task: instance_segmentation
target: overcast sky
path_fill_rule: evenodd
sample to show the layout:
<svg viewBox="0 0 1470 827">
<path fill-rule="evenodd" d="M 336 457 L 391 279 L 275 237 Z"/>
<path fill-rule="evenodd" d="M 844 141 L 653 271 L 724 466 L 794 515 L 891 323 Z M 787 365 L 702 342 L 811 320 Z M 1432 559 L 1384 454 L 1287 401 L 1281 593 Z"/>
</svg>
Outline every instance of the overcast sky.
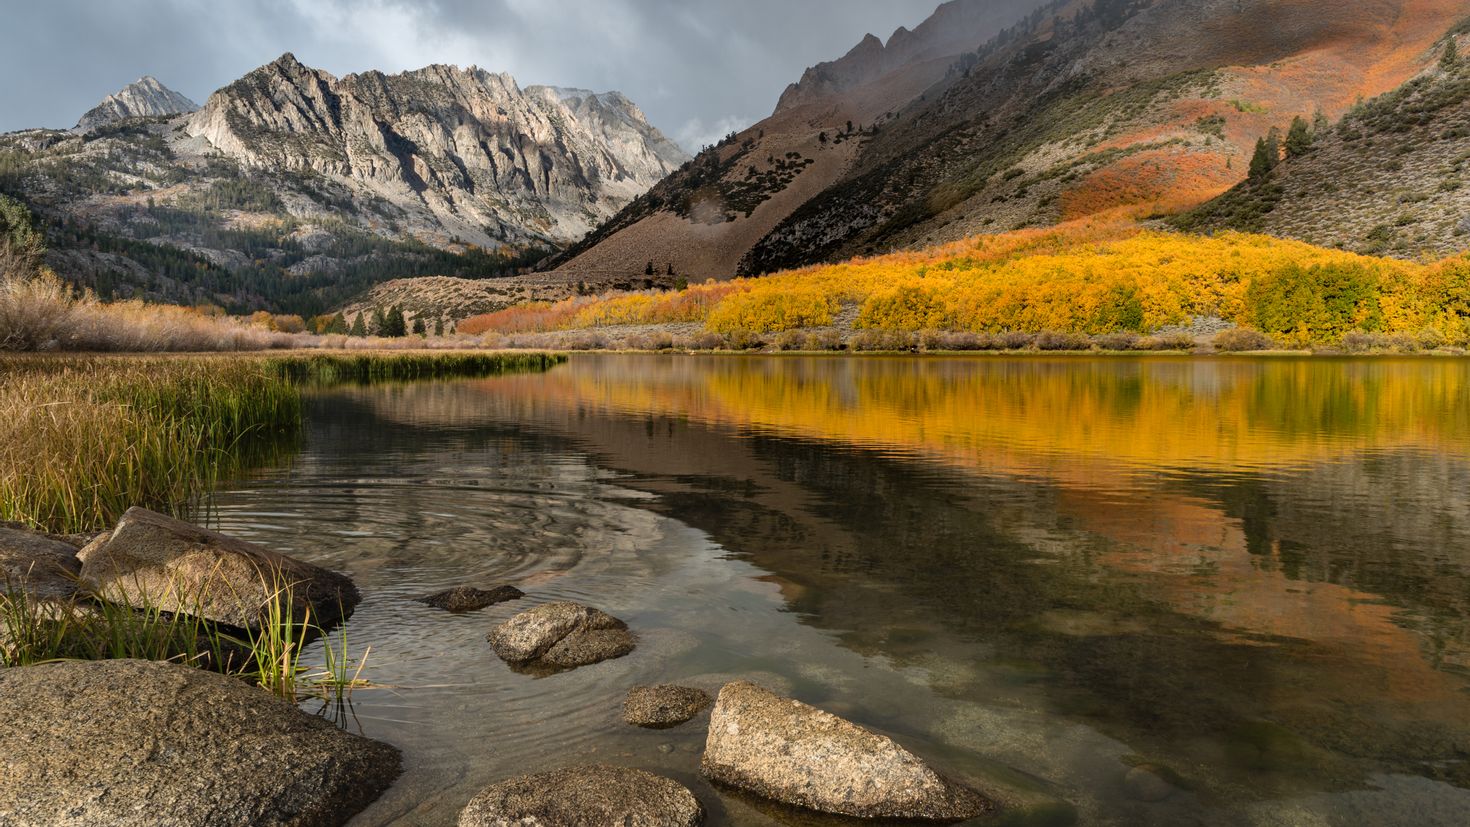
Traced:
<svg viewBox="0 0 1470 827">
<path fill-rule="evenodd" d="M 641 106 L 654 124 L 690 150 L 768 115 L 784 87 L 808 65 L 840 56 L 870 31 L 885 40 L 898 25 L 915 26 L 931 12 L 939 0 L 219 0 L 0 0 L 0 132 L 39 126 L 68 128 L 103 96 L 148 73 L 199 103 L 217 88 L 289 50 L 307 64 L 341 75 L 368 69 L 399 71 L 442 62 L 512 73 L 522 85 L 547 84 L 622 91 Z"/>
</svg>

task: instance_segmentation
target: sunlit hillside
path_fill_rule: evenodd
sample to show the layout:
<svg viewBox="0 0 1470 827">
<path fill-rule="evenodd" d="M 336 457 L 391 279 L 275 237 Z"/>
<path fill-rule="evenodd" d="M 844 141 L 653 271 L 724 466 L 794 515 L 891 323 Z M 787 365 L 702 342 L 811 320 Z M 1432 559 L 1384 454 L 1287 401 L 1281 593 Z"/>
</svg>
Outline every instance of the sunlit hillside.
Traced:
<svg viewBox="0 0 1470 827">
<path fill-rule="evenodd" d="M 461 331 L 513 333 L 695 322 L 713 334 L 763 334 L 844 324 L 871 331 L 1053 332 L 1078 334 L 1145 333 L 1194 325 L 1204 320 L 1267 333 L 1282 346 L 1336 342 L 1354 332 L 1412 335 L 1439 343 L 1461 344 L 1470 339 L 1470 259 L 1458 257 L 1434 263 L 1417 263 L 1355 254 L 1267 236 L 1233 233 L 1204 236 L 1155 231 L 1125 223 L 1076 222 L 1056 228 L 977 237 L 940 247 L 784 272 L 766 277 L 696 285 L 680 291 L 645 291 L 527 305 L 475 318 L 461 325 Z"/>
</svg>

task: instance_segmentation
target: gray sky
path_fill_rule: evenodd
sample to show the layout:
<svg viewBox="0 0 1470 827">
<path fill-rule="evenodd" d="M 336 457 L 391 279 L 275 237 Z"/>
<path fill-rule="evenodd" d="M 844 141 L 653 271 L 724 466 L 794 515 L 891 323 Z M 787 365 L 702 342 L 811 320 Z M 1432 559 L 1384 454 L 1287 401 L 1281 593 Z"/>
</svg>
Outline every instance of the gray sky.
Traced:
<svg viewBox="0 0 1470 827">
<path fill-rule="evenodd" d="M 368 69 L 399 71 L 438 62 L 511 72 L 522 85 L 547 84 L 622 91 L 641 106 L 654 124 L 690 150 L 768 115 L 782 90 L 810 64 L 839 57 L 870 31 L 885 40 L 899 24 L 912 28 L 930 14 L 939 0 L 0 0 L 0 119 L 0 132 L 30 127 L 69 127 L 102 97 L 147 73 L 201 104 L 211 91 L 290 50 L 304 63 L 341 75 Z"/>
</svg>

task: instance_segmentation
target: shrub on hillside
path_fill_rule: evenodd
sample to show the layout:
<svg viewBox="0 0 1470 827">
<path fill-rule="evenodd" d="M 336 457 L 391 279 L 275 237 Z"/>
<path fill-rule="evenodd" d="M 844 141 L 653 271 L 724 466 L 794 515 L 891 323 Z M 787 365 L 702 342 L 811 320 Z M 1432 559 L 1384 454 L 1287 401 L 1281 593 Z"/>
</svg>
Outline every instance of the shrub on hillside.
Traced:
<svg viewBox="0 0 1470 827">
<path fill-rule="evenodd" d="M 878 330 L 863 330 L 853 337 L 849 344 L 851 350 L 866 352 L 911 352 L 918 349 L 918 335 L 910 332 Z"/>
<path fill-rule="evenodd" d="M 662 351 L 674 348 L 674 340 L 672 335 L 666 332 L 655 331 L 651 332 L 628 335 L 621 343 L 623 349 L 646 351 Z"/>
<path fill-rule="evenodd" d="M 926 351 L 948 351 L 963 352 L 992 350 L 999 349 L 993 336 L 985 333 L 975 333 L 959 331 L 928 331 L 920 335 L 920 348 Z"/>
<path fill-rule="evenodd" d="M 820 330 L 807 333 L 805 340 L 805 349 L 809 351 L 839 351 L 843 349 L 844 345 L 841 334 L 834 330 Z"/>
<path fill-rule="evenodd" d="M 1138 350 L 1155 351 L 1193 351 L 1197 343 L 1192 335 L 1180 332 L 1155 334 L 1140 339 L 1137 344 Z"/>
<path fill-rule="evenodd" d="M 764 349 L 767 343 L 763 337 L 755 333 L 747 331 L 736 331 L 726 335 L 722 345 L 723 349 L 739 351 Z"/>
<path fill-rule="evenodd" d="M 1134 333 L 1108 333 L 1094 337 L 1094 344 L 1100 349 L 1110 351 L 1130 351 L 1139 349 L 1141 337 Z"/>
<path fill-rule="evenodd" d="M 681 350 L 702 351 L 711 351 L 721 348 L 725 343 L 725 338 L 719 334 L 711 333 L 702 333 L 689 336 L 675 338 L 675 346 Z"/>
<path fill-rule="evenodd" d="M 1344 336 L 1341 343 L 1342 351 L 1349 353 L 1372 353 L 1377 352 L 1410 353 L 1418 352 L 1421 347 L 1421 340 L 1411 335 L 1399 334 L 1370 333 L 1355 331 Z"/>
<path fill-rule="evenodd" d="M 1242 328 L 1235 328 L 1221 332 L 1214 338 L 1213 345 L 1217 351 L 1226 352 L 1246 352 L 1268 350 L 1274 346 L 1273 340 L 1265 334 L 1258 331 Z"/>
<path fill-rule="evenodd" d="M 807 334 L 801 331 L 793 330 L 780 333 L 773 339 L 773 346 L 780 351 L 797 351 L 805 349 L 807 338 Z"/>
<path fill-rule="evenodd" d="M 1087 337 L 1079 334 L 1053 331 L 1045 331 L 1037 335 L 1034 346 L 1039 350 L 1046 351 L 1083 351 L 1091 349 L 1091 342 Z"/>
<path fill-rule="evenodd" d="M 1363 264 L 1343 262 L 1306 267 L 1291 263 L 1254 280 L 1248 289 L 1246 298 L 1255 328 L 1293 344 L 1304 344 L 1314 341 L 1336 341 L 1352 330 L 1376 331 L 1383 324 L 1383 310 L 1380 303 L 1379 276 L 1376 270 Z"/>
<path fill-rule="evenodd" d="M 993 340 L 997 345 L 999 350 L 1021 350 L 1029 348 L 1035 343 L 1036 335 L 1019 331 L 1006 331 L 993 336 Z"/>
</svg>

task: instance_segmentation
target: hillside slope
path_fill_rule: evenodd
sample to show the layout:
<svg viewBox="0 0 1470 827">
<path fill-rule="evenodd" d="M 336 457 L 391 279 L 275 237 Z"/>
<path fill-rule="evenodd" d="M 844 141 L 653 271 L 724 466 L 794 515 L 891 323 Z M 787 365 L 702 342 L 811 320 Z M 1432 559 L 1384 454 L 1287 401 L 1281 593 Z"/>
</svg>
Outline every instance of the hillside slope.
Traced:
<svg viewBox="0 0 1470 827">
<path fill-rule="evenodd" d="M 1458 57 L 1458 44 L 1452 51 L 1447 37 L 1435 62 L 1402 87 L 1354 108 L 1334 127 L 1316 135 L 1308 151 L 1289 156 L 1262 178 L 1244 182 L 1221 197 L 1176 220 L 1177 226 L 1198 230 L 1237 229 L 1262 232 L 1360 252 L 1412 258 L 1453 253 L 1470 247 L 1470 190 L 1465 179 L 1470 158 L 1470 62 Z"/>
<path fill-rule="evenodd" d="M 708 149 L 551 263 L 561 272 L 583 277 L 623 275 L 644 269 L 648 261 L 702 278 L 732 276 L 750 248 L 805 202 L 842 180 L 873 136 L 876 123 L 891 121 L 902 107 L 942 80 L 963 53 L 990 39 L 1043 4 L 1046 0 L 951 0 L 912 32 L 901 27 L 885 43 L 870 34 L 842 58 L 812 67 L 784 92 L 772 116 Z"/>
<path fill-rule="evenodd" d="M 286 55 L 213 94 L 200 110 L 183 116 L 128 118 L 77 133 L 41 129 L 0 135 L 0 191 L 26 201 L 47 225 L 54 267 L 69 279 L 107 295 L 305 313 L 331 310 L 379 281 L 416 275 L 491 276 L 515 270 L 593 228 L 688 158 L 623 95 L 520 86 L 508 75 L 438 65 L 397 75 L 368 72 L 338 79 Z"/>
<path fill-rule="evenodd" d="M 815 69 L 785 96 L 776 114 L 677 172 L 592 235 L 558 263 L 563 271 L 606 271 L 670 260 L 694 278 L 758 273 L 1091 216 L 1141 217 L 1190 209 L 1228 190 L 1244 177 L 1255 140 L 1273 126 L 1285 127 L 1295 115 L 1337 117 L 1359 98 L 1390 90 L 1416 73 L 1436 42 L 1468 10 L 1453 0 L 1389 0 L 1344 4 L 1313 0 L 1059 0 L 1011 6 L 1013 26 L 976 40 L 966 52 L 888 72 L 870 41 L 828 68 Z M 797 144 L 772 146 L 773 136 Z M 967 4 L 947 4 L 936 16 Z"/>
</svg>

